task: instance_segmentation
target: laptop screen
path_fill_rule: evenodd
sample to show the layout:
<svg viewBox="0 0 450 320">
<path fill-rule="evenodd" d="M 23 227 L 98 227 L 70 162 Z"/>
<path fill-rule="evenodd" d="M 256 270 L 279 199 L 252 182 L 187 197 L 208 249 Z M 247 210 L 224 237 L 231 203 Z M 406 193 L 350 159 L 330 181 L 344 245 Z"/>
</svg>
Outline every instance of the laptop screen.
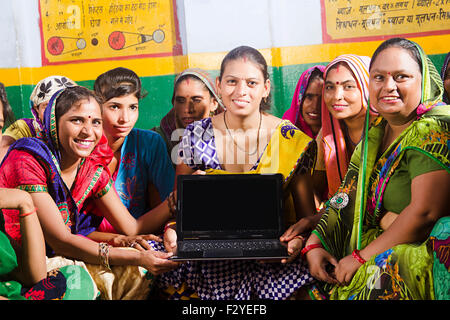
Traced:
<svg viewBox="0 0 450 320">
<path fill-rule="evenodd" d="M 182 184 L 179 206 L 180 225 L 177 221 L 177 227 L 184 237 L 221 238 L 251 237 L 255 238 L 259 237 L 278 236 L 282 230 L 281 223 L 281 175 L 234 174 L 227 175 L 192 176 L 179 180 Z"/>
</svg>

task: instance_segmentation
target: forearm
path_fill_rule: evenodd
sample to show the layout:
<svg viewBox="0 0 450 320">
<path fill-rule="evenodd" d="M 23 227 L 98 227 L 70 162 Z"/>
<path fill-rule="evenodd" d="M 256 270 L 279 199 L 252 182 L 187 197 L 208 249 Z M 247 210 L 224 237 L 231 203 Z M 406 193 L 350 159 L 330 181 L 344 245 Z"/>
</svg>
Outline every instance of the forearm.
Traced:
<svg viewBox="0 0 450 320">
<path fill-rule="evenodd" d="M 316 208 L 314 200 L 314 195 L 312 191 L 311 177 L 309 173 L 304 174 L 295 176 L 293 182 L 292 181 L 293 187 L 292 192 L 297 219 L 298 220 L 304 217 L 312 216 L 316 212 Z"/>
<path fill-rule="evenodd" d="M 22 252 L 19 267 L 21 279 L 25 285 L 32 285 L 46 277 L 46 260 L 45 243 L 41 227 L 36 213 L 20 218 L 22 242 Z M 28 213 L 32 211 L 24 211 Z"/>
<path fill-rule="evenodd" d="M 88 238 L 98 243 L 98 242 L 102 242 L 111 243 L 112 241 L 118 234 L 103 232 L 95 231 L 91 233 L 86 237 Z"/>
<path fill-rule="evenodd" d="M 54 241 L 50 244 L 57 254 L 92 264 L 102 264 L 102 259 L 99 253 L 99 243 L 98 243 L 87 238 L 71 234 L 68 234 L 66 239 L 62 239 Z M 139 265 L 140 261 L 140 253 L 136 250 L 130 250 L 110 247 L 108 257 L 110 265 Z"/>
<path fill-rule="evenodd" d="M 437 220 L 435 216 L 426 212 L 418 214 L 414 212 L 410 212 L 415 208 L 406 207 L 402 212 L 383 233 L 363 249 L 360 253 L 362 257 L 366 260 L 373 256 L 381 253 L 397 245 L 402 244 L 415 243 L 425 241 Z"/>
<path fill-rule="evenodd" d="M 137 219 L 138 226 L 138 230 L 139 234 L 157 234 L 161 232 L 165 223 L 171 218 L 171 214 L 168 205 L 168 200 L 166 199 L 156 207 Z"/>
</svg>

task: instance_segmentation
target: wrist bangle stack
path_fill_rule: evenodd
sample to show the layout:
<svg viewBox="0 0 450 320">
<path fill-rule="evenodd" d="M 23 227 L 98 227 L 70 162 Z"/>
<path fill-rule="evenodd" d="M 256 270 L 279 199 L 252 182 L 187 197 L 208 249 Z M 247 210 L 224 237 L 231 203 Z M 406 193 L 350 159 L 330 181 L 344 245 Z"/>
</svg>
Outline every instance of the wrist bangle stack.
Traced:
<svg viewBox="0 0 450 320">
<path fill-rule="evenodd" d="M 301 250 L 301 254 L 302 258 L 304 258 L 306 254 L 307 253 L 311 250 L 317 248 L 322 248 L 322 244 L 320 243 L 316 243 L 318 244 L 311 244 L 306 246 Z"/>
<path fill-rule="evenodd" d="M 110 247 L 107 243 L 103 242 L 102 242 L 100 243 L 99 244 L 99 254 L 101 261 L 102 265 L 108 270 L 111 271 L 111 269 L 109 263 L 109 251 Z"/>
<path fill-rule="evenodd" d="M 23 218 L 32 214 L 36 213 L 37 211 L 36 207 L 33 211 L 26 213 L 19 213 L 19 218 Z"/>
<path fill-rule="evenodd" d="M 364 264 L 367 262 L 366 260 L 361 257 L 360 252 L 360 251 L 355 249 L 352 253 L 352 257 L 356 259 L 359 263 Z"/>
</svg>

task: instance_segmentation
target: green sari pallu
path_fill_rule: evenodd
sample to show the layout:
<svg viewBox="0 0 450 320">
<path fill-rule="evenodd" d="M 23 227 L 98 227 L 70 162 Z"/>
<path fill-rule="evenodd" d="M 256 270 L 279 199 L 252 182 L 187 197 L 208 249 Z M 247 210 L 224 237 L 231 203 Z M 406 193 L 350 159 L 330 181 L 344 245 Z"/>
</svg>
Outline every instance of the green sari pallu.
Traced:
<svg viewBox="0 0 450 320">
<path fill-rule="evenodd" d="M 313 233 L 319 237 L 325 249 L 338 260 L 350 254 L 356 249 L 361 250 L 379 236 L 383 231 L 380 225 L 380 221 L 385 211 L 383 207 L 383 196 L 387 184 L 404 157 L 406 150 L 415 150 L 435 161 L 441 169 L 450 172 L 449 149 L 450 107 L 440 102 L 443 89 L 436 70 L 429 59 L 425 55 L 417 44 L 423 60 L 422 79 L 422 100 L 417 109 L 417 118 L 388 148 L 382 155 L 377 156 L 383 137 L 387 121 L 380 117 L 376 119 L 369 131 L 369 120 L 367 116 L 364 138 L 354 151 L 345 177 L 338 191 L 327 203 L 326 211 Z M 446 216 L 437 221 L 428 239 L 422 243 L 399 244 L 382 253 L 374 256 L 358 269 L 349 285 L 344 287 L 320 284 L 326 298 L 343 300 L 352 299 L 381 299 L 385 300 L 396 299 L 450 299 L 450 266 L 449 255 L 450 217 Z"/>
</svg>

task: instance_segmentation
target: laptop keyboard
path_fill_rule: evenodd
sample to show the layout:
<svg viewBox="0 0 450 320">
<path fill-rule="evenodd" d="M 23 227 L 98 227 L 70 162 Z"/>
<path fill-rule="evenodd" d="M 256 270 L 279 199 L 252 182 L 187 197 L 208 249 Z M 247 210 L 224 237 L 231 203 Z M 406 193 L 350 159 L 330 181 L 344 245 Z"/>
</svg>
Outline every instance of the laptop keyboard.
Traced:
<svg viewBox="0 0 450 320">
<path fill-rule="evenodd" d="M 183 242 L 181 249 L 185 251 L 201 251 L 213 249 L 229 249 L 252 250 L 266 250 L 279 248 L 280 242 L 276 240 L 238 240 L 240 241 L 232 240 L 204 240 L 200 241 L 187 241 Z"/>
</svg>

